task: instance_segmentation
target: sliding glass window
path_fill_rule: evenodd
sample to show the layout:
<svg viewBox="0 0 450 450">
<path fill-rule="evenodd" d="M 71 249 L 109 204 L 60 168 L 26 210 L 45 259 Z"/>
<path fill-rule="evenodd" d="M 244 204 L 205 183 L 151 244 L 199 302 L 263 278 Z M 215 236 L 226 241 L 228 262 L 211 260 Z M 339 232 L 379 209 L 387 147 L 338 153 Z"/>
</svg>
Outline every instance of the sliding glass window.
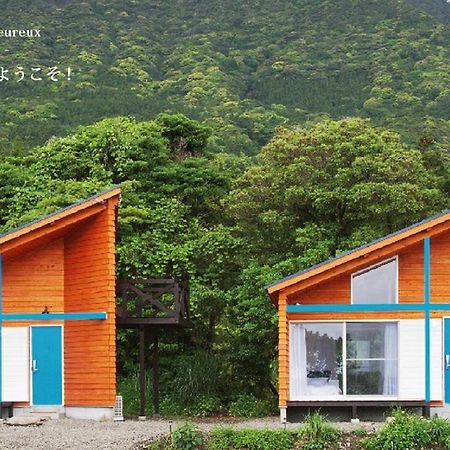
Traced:
<svg viewBox="0 0 450 450">
<path fill-rule="evenodd" d="M 384 396 L 396 396 L 398 391 L 397 322 L 313 322 L 309 323 L 291 323 L 290 390 L 292 399 L 307 397 L 324 398 L 348 395 L 369 396 L 373 395 Z"/>
</svg>

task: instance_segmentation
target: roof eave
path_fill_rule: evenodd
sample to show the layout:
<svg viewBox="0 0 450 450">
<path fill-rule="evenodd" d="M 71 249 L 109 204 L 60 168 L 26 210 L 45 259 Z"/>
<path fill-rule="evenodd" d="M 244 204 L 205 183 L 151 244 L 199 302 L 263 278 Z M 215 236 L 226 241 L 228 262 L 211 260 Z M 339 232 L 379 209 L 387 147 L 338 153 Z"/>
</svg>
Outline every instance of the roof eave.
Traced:
<svg viewBox="0 0 450 450">
<path fill-rule="evenodd" d="M 273 301 L 277 293 L 282 290 L 316 275 L 320 274 L 372 252 L 392 244 L 413 235 L 432 228 L 439 224 L 450 220 L 450 209 L 446 211 L 411 225 L 405 228 L 346 252 L 291 275 L 265 286 L 266 291 Z"/>
<path fill-rule="evenodd" d="M 101 192 L 84 200 L 82 200 L 73 204 L 20 226 L 0 235 L 0 247 L 5 244 L 11 241 L 50 224 L 61 219 L 77 213 L 99 203 L 103 202 L 109 199 L 120 195 L 121 191 L 120 186 L 115 186 L 111 188 Z"/>
</svg>

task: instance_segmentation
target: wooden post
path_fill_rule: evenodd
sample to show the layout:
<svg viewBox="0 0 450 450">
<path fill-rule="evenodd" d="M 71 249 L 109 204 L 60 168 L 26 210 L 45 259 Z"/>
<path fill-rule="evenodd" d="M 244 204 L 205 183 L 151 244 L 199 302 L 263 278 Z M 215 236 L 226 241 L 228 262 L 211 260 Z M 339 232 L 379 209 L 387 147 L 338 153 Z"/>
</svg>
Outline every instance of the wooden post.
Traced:
<svg viewBox="0 0 450 450">
<path fill-rule="evenodd" d="M 153 383 L 153 397 L 154 415 L 159 415 L 160 411 L 159 392 L 159 347 L 158 349 L 159 343 L 158 328 L 155 328 L 153 335 L 153 344 L 152 361 Z"/>
<path fill-rule="evenodd" d="M 146 398 L 145 391 L 146 386 L 145 373 L 145 329 L 143 324 L 139 328 L 139 370 L 140 392 L 140 405 L 139 414 L 141 417 L 145 417 L 146 413 L 145 414 Z"/>
<path fill-rule="evenodd" d="M 422 415 L 427 418 L 430 418 L 431 412 L 431 407 L 430 409 L 431 403 L 428 401 L 426 401 L 425 404 L 422 409 Z"/>
<path fill-rule="evenodd" d="M 354 404 L 352 406 L 352 419 L 356 419 L 358 418 L 357 411 L 357 406 L 358 405 Z"/>
</svg>

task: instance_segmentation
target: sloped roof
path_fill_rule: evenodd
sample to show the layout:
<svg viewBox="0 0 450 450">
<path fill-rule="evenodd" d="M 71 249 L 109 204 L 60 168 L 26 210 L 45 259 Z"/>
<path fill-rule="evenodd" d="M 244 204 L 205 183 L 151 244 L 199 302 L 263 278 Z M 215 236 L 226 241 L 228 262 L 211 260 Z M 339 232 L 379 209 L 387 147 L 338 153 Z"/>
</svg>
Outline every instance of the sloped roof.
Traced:
<svg viewBox="0 0 450 450">
<path fill-rule="evenodd" d="M 337 256 L 290 275 L 266 286 L 265 289 L 272 298 L 281 290 L 314 276 L 332 269 L 370 253 L 388 246 L 424 231 L 430 230 L 443 223 L 450 222 L 450 210 L 446 210 L 438 214 L 380 238 L 351 250 L 338 255 Z"/>
<path fill-rule="evenodd" d="M 107 200 L 116 196 L 119 196 L 121 191 L 119 186 L 115 186 L 89 198 L 70 205 L 55 212 L 41 217 L 37 219 L 13 229 L 0 235 L 0 253 L 3 245 L 49 225 L 53 225 L 64 219 L 70 218 L 72 216 L 75 221 L 77 214 L 92 207 L 103 203 Z"/>
</svg>

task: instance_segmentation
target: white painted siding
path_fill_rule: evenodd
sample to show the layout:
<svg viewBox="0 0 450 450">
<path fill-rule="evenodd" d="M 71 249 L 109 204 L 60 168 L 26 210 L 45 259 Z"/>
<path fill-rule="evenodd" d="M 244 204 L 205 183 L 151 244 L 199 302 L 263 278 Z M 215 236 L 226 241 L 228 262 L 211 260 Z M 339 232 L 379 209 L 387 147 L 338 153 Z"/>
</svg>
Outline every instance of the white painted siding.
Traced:
<svg viewBox="0 0 450 450">
<path fill-rule="evenodd" d="M 399 398 L 404 399 L 424 399 L 425 395 L 425 369 L 424 362 L 425 354 L 424 321 L 419 319 L 415 320 L 400 320 L 399 325 Z"/>
<path fill-rule="evenodd" d="M 1 330 L 2 334 L 2 401 L 29 401 L 29 332 L 27 327 L 15 327 L 7 328 L 3 327 Z"/>
<path fill-rule="evenodd" d="M 443 334 L 442 319 L 432 319 L 431 322 L 431 390 L 431 399 L 436 401 L 443 400 L 443 351 L 442 344 Z"/>
</svg>

